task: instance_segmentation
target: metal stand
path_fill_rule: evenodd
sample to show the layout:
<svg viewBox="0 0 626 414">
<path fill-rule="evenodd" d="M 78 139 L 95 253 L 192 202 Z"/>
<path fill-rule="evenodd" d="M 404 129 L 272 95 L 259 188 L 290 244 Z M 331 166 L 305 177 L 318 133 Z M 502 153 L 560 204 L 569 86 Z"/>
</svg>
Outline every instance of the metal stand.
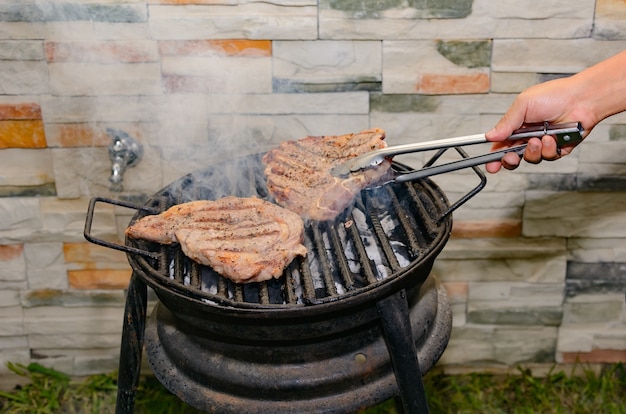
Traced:
<svg viewBox="0 0 626 414">
<path fill-rule="evenodd" d="M 147 293 L 147 285 L 133 272 L 129 285 L 125 307 L 125 315 L 122 332 L 118 378 L 118 387 L 116 403 L 116 414 L 132 414 L 134 410 L 135 396 L 139 381 L 146 319 Z"/>
<path fill-rule="evenodd" d="M 415 342 L 412 334 L 408 303 L 405 289 L 377 302 L 377 310 L 381 320 L 384 335 L 394 371 L 404 414 L 429 414 L 429 408 L 418 359 Z"/>
</svg>

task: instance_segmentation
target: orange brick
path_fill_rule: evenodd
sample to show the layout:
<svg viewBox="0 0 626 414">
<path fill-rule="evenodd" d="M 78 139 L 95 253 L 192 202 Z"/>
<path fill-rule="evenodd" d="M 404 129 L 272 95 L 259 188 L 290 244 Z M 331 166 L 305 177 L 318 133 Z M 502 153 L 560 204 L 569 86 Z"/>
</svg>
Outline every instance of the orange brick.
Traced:
<svg viewBox="0 0 626 414">
<path fill-rule="evenodd" d="M 489 75 L 485 73 L 476 73 L 478 74 L 458 75 L 432 74 L 425 74 L 421 75 L 420 80 L 416 87 L 417 92 L 425 94 L 454 94 L 477 93 L 488 93 L 490 84 Z"/>
<path fill-rule="evenodd" d="M 125 289 L 128 285 L 131 275 L 131 270 L 114 270 L 108 269 L 106 270 L 76 270 L 68 271 L 68 280 L 71 288 L 83 290 L 112 289 Z"/>
<path fill-rule="evenodd" d="M 39 105 L 34 103 L 25 103 L 21 104 L 0 104 L 0 120 L 41 120 L 42 116 L 41 109 Z"/>
<path fill-rule="evenodd" d="M 87 264 L 95 262 L 108 263 L 114 262 L 119 263 L 128 263 L 126 255 L 124 252 L 86 242 L 81 242 L 79 243 L 64 243 L 63 247 L 65 262 L 68 263 L 78 263 Z"/>
<path fill-rule="evenodd" d="M 49 147 L 82 147 L 86 146 L 90 147 L 94 146 L 96 147 L 107 146 L 111 143 L 111 138 L 106 132 L 104 127 L 86 123 L 78 123 L 76 124 L 56 124 L 48 129 L 49 133 L 47 139 Z"/>
<path fill-rule="evenodd" d="M 9 261 L 19 258 L 23 253 L 23 244 L 18 244 L 16 245 L 0 245 L 0 261 Z"/>
<path fill-rule="evenodd" d="M 96 41 L 82 42 L 76 41 L 74 42 L 46 42 L 45 46 L 46 58 L 48 62 L 83 62 L 106 63 L 129 63 L 152 62 L 159 60 L 156 52 L 146 48 L 145 43 L 140 43 L 129 41 Z"/>
<path fill-rule="evenodd" d="M 46 140 L 43 122 L 40 120 L 7 120 L 5 121 L 0 121 L 0 148 L 46 148 Z"/>
<path fill-rule="evenodd" d="M 457 300 L 467 300 L 468 291 L 469 287 L 467 282 L 442 282 L 443 285 L 449 298 L 452 300 L 456 299 Z"/>
<path fill-rule="evenodd" d="M 244 40 L 234 39 L 232 40 L 193 40 L 171 41 L 163 41 L 159 42 L 159 50 L 162 56 L 198 56 L 211 55 L 217 52 L 228 55 L 243 55 L 253 57 L 264 57 L 271 56 L 272 48 L 271 40 Z"/>
<path fill-rule="evenodd" d="M 562 353 L 563 363 L 613 363 L 626 362 L 626 350 L 595 349 L 590 352 L 566 352 Z"/>
<path fill-rule="evenodd" d="M 457 238 L 489 238 L 493 237 L 497 238 L 508 237 L 517 237 L 521 236 L 522 228 L 522 223 L 518 220 L 500 220 L 496 221 L 461 221 L 453 222 L 452 237 Z"/>
</svg>

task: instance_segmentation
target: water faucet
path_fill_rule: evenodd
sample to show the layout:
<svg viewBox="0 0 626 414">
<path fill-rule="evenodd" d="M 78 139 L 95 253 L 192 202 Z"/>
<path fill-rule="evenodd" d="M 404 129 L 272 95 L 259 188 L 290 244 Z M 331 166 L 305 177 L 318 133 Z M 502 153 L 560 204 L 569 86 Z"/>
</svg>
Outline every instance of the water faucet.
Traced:
<svg viewBox="0 0 626 414">
<path fill-rule="evenodd" d="M 124 173 L 127 168 L 135 166 L 138 162 L 143 154 L 143 148 L 141 144 L 125 132 L 117 129 L 107 128 L 106 131 L 112 138 L 112 142 L 108 148 L 110 158 L 112 162 L 111 175 L 109 178 L 111 185 L 110 190 L 114 192 L 121 192 L 123 188 L 122 182 Z"/>
</svg>

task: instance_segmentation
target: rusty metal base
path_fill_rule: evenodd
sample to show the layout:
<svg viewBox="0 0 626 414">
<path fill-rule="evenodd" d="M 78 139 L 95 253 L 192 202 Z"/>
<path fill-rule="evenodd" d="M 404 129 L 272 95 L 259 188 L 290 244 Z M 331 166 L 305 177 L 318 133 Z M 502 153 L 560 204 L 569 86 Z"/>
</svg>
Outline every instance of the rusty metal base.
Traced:
<svg viewBox="0 0 626 414">
<path fill-rule="evenodd" d="M 381 325 L 376 323 L 342 334 L 304 343 L 281 342 L 279 337 L 274 343 L 255 343 L 227 342 L 182 325 L 166 307 L 158 303 L 146 325 L 145 338 L 146 354 L 153 372 L 162 384 L 182 400 L 196 408 L 207 412 L 240 414 L 244 412 L 265 413 L 340 413 L 353 412 L 382 402 L 390 398 L 401 396 Z M 412 335 L 415 339 L 421 375 L 429 371 L 439 359 L 448 343 L 452 325 L 452 313 L 445 293 L 431 275 L 420 289 L 408 301 Z"/>
</svg>

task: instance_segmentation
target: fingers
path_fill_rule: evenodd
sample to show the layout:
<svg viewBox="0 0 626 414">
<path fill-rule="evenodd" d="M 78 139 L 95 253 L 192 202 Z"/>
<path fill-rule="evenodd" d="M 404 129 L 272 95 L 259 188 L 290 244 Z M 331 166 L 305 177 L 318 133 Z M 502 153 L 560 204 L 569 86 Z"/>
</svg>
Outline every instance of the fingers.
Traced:
<svg viewBox="0 0 626 414">
<path fill-rule="evenodd" d="M 541 140 L 537 138 L 532 138 L 528 140 L 528 144 L 524 153 L 524 160 L 530 163 L 537 164 L 542 161 L 542 149 L 543 145 Z"/>
<path fill-rule="evenodd" d="M 544 136 L 541 140 L 541 159 L 552 161 L 560 158 L 560 152 L 557 145 L 556 140 L 551 136 Z"/>
<path fill-rule="evenodd" d="M 552 161 L 560 158 L 568 152 L 567 149 L 561 154 L 554 137 L 546 135 L 540 139 L 538 138 L 532 138 L 528 140 L 528 144 L 523 157 L 525 161 L 533 164 L 537 164 L 544 160 Z M 521 157 L 515 153 L 506 153 L 500 161 L 493 162 L 486 164 L 486 170 L 490 173 L 496 173 L 502 168 L 509 170 L 513 170 L 520 166 Z M 505 146 L 503 142 L 495 142 L 492 147 L 492 151 L 499 149 Z"/>
</svg>

